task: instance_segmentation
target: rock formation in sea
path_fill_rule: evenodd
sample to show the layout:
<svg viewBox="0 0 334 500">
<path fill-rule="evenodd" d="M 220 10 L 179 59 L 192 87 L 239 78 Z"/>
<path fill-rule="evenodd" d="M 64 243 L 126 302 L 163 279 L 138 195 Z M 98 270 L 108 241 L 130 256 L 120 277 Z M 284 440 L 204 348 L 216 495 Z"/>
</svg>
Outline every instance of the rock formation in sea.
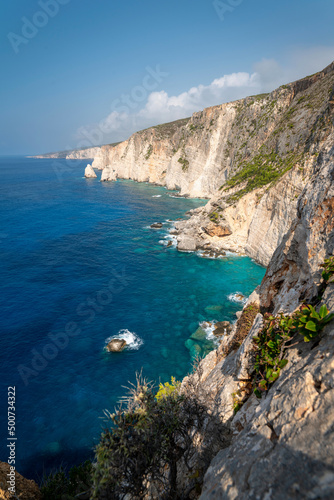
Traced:
<svg viewBox="0 0 334 500">
<path fill-rule="evenodd" d="M 116 170 L 110 165 L 104 168 L 101 175 L 101 182 L 106 181 L 115 181 L 117 178 Z"/>
<path fill-rule="evenodd" d="M 84 177 L 85 176 L 87 178 L 96 178 L 97 176 L 94 170 L 91 165 L 92 164 L 88 164 L 85 169 Z"/>
</svg>

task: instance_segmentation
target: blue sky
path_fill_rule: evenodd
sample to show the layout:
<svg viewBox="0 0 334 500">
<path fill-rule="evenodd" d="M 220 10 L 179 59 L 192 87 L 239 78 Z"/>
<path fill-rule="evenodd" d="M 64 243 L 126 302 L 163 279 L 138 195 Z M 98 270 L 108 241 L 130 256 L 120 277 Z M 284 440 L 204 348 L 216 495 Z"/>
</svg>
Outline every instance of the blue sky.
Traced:
<svg viewBox="0 0 334 500">
<path fill-rule="evenodd" d="M 204 107 L 268 90 L 321 69 L 334 59 L 334 2 L 330 0 L 220 0 L 171 0 L 164 2 L 149 0 L 128 0 L 124 2 L 107 0 L 17 0 L 1 4 L 0 32 L 1 76 L 0 85 L 1 109 L 0 154 L 32 154 L 123 140 L 136 130 L 186 116 Z"/>
</svg>

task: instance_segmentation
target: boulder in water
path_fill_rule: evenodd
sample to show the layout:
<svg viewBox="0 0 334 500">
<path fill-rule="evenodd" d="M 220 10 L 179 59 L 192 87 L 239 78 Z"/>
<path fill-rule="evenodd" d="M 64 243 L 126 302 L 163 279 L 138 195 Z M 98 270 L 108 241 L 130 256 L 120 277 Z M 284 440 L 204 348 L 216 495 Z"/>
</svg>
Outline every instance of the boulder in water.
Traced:
<svg viewBox="0 0 334 500">
<path fill-rule="evenodd" d="M 150 227 L 155 229 L 162 228 L 163 226 L 163 224 L 159 222 L 157 223 L 150 224 L 152 225 Z"/>
<path fill-rule="evenodd" d="M 123 339 L 113 339 L 111 340 L 110 340 L 106 347 L 106 349 L 110 352 L 119 352 L 123 351 L 123 350 L 127 344 L 125 340 Z"/>
</svg>

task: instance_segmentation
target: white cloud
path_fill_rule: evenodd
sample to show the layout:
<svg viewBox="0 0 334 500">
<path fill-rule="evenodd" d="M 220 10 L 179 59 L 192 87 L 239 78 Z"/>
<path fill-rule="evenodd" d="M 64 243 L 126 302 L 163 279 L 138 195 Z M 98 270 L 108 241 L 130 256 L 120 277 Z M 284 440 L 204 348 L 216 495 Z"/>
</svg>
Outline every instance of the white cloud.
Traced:
<svg viewBox="0 0 334 500">
<path fill-rule="evenodd" d="M 119 99 L 118 106 L 104 119 L 100 123 L 87 127 L 80 128 L 77 132 L 77 138 L 86 139 L 91 144 L 101 144 L 125 139 L 136 131 L 154 125 L 189 116 L 194 112 L 210 106 L 239 99 L 249 95 L 271 91 L 284 83 L 290 82 L 322 69 L 334 59 L 334 47 L 313 47 L 309 49 L 296 49 L 290 52 L 286 58 L 287 64 L 283 66 L 273 59 L 263 59 L 254 65 L 254 73 L 241 72 L 229 74 L 215 79 L 208 85 L 200 85 L 178 95 L 170 96 L 165 90 L 146 92 L 146 100 L 141 102 L 133 100 L 130 107 Z"/>
</svg>

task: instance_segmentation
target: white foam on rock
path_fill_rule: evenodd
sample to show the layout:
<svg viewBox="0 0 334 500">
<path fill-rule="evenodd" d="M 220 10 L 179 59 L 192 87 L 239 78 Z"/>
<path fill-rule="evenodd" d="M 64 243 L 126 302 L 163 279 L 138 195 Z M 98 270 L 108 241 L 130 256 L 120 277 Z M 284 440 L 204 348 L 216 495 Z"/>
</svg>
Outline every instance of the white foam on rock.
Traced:
<svg viewBox="0 0 334 500">
<path fill-rule="evenodd" d="M 247 301 L 247 297 L 243 296 L 244 295 L 239 292 L 235 292 L 227 296 L 229 301 L 234 302 L 232 303 L 242 304 L 244 305 Z"/>
<path fill-rule="evenodd" d="M 127 329 L 122 329 L 115 335 L 113 335 L 106 339 L 105 343 L 105 347 L 112 339 L 122 339 L 126 341 L 126 345 L 125 350 L 137 350 L 142 346 L 144 342 L 136 333 L 132 332 L 131 332 Z"/>
<path fill-rule="evenodd" d="M 216 321 L 214 320 L 210 322 L 204 321 L 199 323 L 199 325 L 206 334 L 206 338 L 209 340 L 214 341 L 218 346 L 219 342 L 219 339 L 214 335 L 215 325 Z"/>
</svg>

